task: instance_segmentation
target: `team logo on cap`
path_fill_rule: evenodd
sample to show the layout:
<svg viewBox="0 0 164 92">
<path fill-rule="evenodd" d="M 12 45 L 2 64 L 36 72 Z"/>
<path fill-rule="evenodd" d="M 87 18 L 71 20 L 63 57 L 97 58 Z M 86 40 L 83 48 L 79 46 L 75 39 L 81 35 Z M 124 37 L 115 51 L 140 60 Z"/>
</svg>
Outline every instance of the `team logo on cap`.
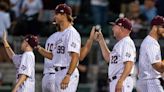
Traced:
<svg viewBox="0 0 164 92">
<path fill-rule="evenodd" d="M 64 13 L 64 10 L 61 10 L 59 11 Z"/>
<path fill-rule="evenodd" d="M 122 26 L 122 23 L 118 23 L 119 26 Z"/>
</svg>

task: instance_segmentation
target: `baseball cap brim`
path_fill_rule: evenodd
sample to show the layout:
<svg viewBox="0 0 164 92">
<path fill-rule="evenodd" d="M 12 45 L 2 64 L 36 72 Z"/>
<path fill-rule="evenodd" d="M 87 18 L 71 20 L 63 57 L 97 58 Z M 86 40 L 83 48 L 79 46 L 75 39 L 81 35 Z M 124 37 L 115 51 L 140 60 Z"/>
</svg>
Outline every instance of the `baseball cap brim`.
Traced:
<svg viewBox="0 0 164 92">
<path fill-rule="evenodd" d="M 126 28 L 124 29 L 132 30 L 132 25 L 129 19 L 125 18 L 119 18 L 114 22 L 110 22 L 111 25 L 116 25 Z"/>
<path fill-rule="evenodd" d="M 116 25 L 116 23 L 114 22 L 108 22 L 109 25 Z"/>
<path fill-rule="evenodd" d="M 163 27 L 164 29 L 164 24 L 159 24 L 161 25 L 154 24 L 154 25 Z M 153 25 L 152 24 L 152 26 L 153 26 Z"/>
</svg>

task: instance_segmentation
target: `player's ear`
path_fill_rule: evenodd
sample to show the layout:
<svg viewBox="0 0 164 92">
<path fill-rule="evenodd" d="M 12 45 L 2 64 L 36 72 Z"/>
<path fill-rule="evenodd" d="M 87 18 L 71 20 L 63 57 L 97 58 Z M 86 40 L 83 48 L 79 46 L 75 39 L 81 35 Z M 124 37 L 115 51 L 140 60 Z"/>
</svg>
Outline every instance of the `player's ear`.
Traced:
<svg viewBox="0 0 164 92">
<path fill-rule="evenodd" d="M 25 47 L 31 46 L 28 44 L 29 43 L 25 41 Z"/>
<path fill-rule="evenodd" d="M 121 32 L 124 31 L 123 27 L 119 27 L 119 31 Z"/>
<path fill-rule="evenodd" d="M 158 27 L 154 25 L 152 28 L 153 30 L 157 31 L 158 29 Z"/>
</svg>

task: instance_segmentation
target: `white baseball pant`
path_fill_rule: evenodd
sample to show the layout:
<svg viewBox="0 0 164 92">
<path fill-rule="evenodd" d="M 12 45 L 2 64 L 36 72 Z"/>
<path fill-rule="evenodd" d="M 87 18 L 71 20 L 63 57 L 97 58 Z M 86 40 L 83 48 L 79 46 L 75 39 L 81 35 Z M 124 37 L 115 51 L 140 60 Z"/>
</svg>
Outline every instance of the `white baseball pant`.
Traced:
<svg viewBox="0 0 164 92">
<path fill-rule="evenodd" d="M 151 79 L 147 80 L 137 80 L 137 88 L 138 92 L 164 92 L 164 91 L 160 83 L 159 79 Z"/>
<path fill-rule="evenodd" d="M 79 72 L 77 68 L 75 70 L 71 76 L 70 79 L 70 81 L 67 88 L 63 90 L 60 85 L 66 74 L 68 70 L 68 69 L 69 68 L 58 71 L 54 74 L 45 74 L 42 80 L 42 92 L 76 92 L 79 80 Z"/>
<path fill-rule="evenodd" d="M 128 76 L 124 81 L 123 83 L 122 92 L 132 92 L 133 88 L 133 82 L 134 84 L 132 77 L 130 76 Z M 109 92 L 115 92 L 115 90 L 117 83 L 119 79 L 118 77 L 117 79 L 113 80 L 110 82 L 109 83 Z"/>
</svg>

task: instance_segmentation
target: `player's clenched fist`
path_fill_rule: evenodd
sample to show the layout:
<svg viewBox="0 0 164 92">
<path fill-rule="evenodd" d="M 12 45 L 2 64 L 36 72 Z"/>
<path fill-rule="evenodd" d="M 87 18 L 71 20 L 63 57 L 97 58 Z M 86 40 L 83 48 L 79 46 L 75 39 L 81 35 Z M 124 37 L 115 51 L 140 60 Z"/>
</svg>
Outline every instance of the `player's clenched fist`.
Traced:
<svg viewBox="0 0 164 92">
<path fill-rule="evenodd" d="M 103 37 L 103 33 L 102 35 L 101 31 L 97 32 L 96 32 L 95 36 L 95 40 L 99 42 L 103 40 L 104 38 Z"/>
</svg>

